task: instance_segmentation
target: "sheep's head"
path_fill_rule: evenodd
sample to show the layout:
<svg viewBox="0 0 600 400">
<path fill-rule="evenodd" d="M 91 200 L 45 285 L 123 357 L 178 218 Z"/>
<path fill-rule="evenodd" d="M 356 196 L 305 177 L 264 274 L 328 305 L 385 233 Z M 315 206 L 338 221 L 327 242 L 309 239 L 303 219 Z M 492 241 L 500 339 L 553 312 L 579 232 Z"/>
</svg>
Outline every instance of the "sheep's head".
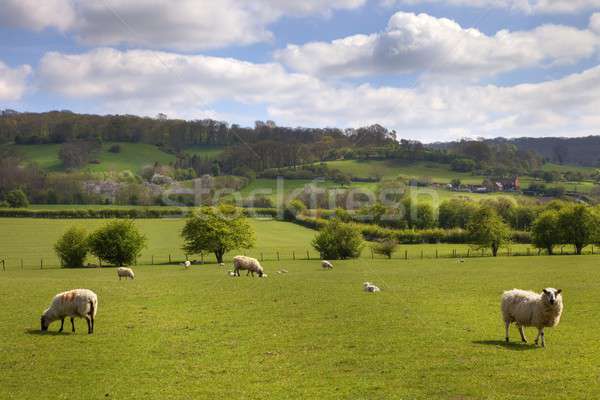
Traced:
<svg viewBox="0 0 600 400">
<path fill-rule="evenodd" d="M 41 322 L 41 330 L 42 332 L 46 332 L 48 330 L 49 324 L 49 323 L 45 315 L 42 315 L 40 320 Z"/>
<path fill-rule="evenodd" d="M 562 289 L 546 288 L 543 291 L 542 297 L 544 301 L 545 302 L 551 304 L 549 305 L 554 305 L 558 300 L 561 293 L 562 293 Z"/>
<path fill-rule="evenodd" d="M 266 273 L 265 275 L 263 271 L 259 269 L 257 273 L 259 277 L 263 278 L 261 277 L 265 276 L 266 278 Z"/>
</svg>

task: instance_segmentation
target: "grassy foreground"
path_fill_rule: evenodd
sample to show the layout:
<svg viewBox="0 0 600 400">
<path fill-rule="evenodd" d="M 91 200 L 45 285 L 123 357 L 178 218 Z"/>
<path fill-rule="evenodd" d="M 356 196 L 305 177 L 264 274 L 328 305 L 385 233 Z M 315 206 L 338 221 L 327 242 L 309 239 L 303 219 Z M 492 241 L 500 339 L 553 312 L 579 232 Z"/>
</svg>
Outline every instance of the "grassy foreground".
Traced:
<svg viewBox="0 0 600 400">
<path fill-rule="evenodd" d="M 179 399 L 200 398 L 223 399 L 341 399 L 529 399 L 533 398 L 576 399 L 595 398 L 600 388 L 600 345 L 597 339 L 600 299 L 600 274 L 597 257 L 473 259 L 459 265 L 454 260 L 398 261 L 339 261 L 333 271 L 322 271 L 316 261 L 264 262 L 269 278 L 231 278 L 218 266 L 197 266 L 187 271 L 179 267 L 139 266 L 135 281 L 117 281 L 115 269 L 83 270 L 10 271 L 0 274 L 0 355 L 0 399 L 52 398 Z M 503 345 L 503 330 L 499 315 L 499 296 L 503 290 L 518 287 L 539 290 L 546 285 L 564 289 L 565 311 L 560 327 L 547 331 L 547 349 L 521 344 Z M 39 334 L 39 315 L 58 291 L 78 287 L 90 288 L 100 296 L 95 335 L 86 335 L 83 321 L 79 321 L 77 334 L 57 334 L 58 325 L 52 325 L 50 334 Z M 363 280 L 378 284 L 383 292 L 372 295 L 360 291 Z M 289 274 L 276 274 L 281 267 L 289 270 Z M 534 329 L 527 329 L 528 336 L 533 339 Z"/>
</svg>

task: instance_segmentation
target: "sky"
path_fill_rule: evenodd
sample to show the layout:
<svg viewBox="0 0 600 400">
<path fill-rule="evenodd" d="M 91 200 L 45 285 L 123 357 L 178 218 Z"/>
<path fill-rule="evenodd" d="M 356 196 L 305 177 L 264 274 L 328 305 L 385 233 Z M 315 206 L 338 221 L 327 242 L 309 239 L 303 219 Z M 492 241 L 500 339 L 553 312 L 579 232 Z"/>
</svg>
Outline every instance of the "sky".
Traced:
<svg viewBox="0 0 600 400">
<path fill-rule="evenodd" d="M 583 136 L 600 133 L 600 0 L 201 0 L 0 0 L 0 108 L 37 112 L 68 109 L 75 112 L 101 114 L 131 114 L 154 117 L 161 112 L 172 118 L 196 119 L 211 118 L 252 127 L 255 120 L 272 120 L 282 126 L 354 128 L 377 123 L 397 131 L 398 137 L 429 142 L 452 140 L 466 137 Z"/>
</svg>

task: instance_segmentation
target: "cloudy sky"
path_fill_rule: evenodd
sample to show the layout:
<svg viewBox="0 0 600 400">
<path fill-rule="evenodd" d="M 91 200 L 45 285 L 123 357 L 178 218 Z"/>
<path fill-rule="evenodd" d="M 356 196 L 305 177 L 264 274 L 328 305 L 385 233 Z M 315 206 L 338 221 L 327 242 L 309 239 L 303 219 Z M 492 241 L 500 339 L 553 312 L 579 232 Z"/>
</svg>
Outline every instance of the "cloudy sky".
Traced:
<svg viewBox="0 0 600 400">
<path fill-rule="evenodd" d="M 463 137 L 578 136 L 600 133 L 600 0 L 155 0 L 0 0 L 0 107 L 34 112 L 66 108 L 76 112 L 154 115 L 160 112 L 187 119 L 212 118 L 251 126 L 255 120 L 275 120 L 279 125 L 356 127 L 376 123 L 398 130 L 399 136 L 429 142 Z"/>
</svg>

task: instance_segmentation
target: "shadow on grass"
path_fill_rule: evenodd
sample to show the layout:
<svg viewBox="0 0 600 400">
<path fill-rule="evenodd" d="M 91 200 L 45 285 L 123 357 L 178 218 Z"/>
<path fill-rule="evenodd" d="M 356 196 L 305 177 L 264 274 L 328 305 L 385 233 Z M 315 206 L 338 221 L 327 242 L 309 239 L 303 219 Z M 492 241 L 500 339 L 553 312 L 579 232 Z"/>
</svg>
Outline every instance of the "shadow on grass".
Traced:
<svg viewBox="0 0 600 400">
<path fill-rule="evenodd" d="M 473 341 L 472 343 L 480 345 L 485 345 L 489 346 L 502 347 L 508 350 L 519 351 L 534 350 L 538 348 L 536 345 L 527 343 L 515 342 L 510 342 L 508 343 L 502 340 L 481 340 L 479 341 Z"/>
<path fill-rule="evenodd" d="M 41 330 L 37 329 L 27 329 L 25 332 L 30 335 L 45 336 L 65 336 L 71 334 L 66 332 L 50 331 L 42 332 Z"/>
</svg>

